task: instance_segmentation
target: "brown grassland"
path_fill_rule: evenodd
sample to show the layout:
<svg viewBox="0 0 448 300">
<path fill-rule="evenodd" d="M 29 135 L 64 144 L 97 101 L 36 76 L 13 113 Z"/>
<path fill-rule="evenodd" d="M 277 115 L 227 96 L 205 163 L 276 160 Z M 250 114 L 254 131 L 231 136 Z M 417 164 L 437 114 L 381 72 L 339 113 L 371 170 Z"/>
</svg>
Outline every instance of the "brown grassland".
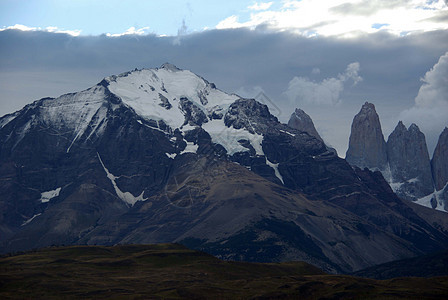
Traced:
<svg viewBox="0 0 448 300">
<path fill-rule="evenodd" d="M 399 278 L 381 281 L 342 275 L 328 275 L 317 268 L 302 262 L 267 264 L 223 261 L 204 253 L 192 250 L 176 244 L 160 244 L 156 245 L 132 245 L 108 247 L 100 246 L 80 246 L 48 248 L 0 258 L 0 299 L 186 299 L 448 299 L 448 277 L 420 278 Z"/>
</svg>

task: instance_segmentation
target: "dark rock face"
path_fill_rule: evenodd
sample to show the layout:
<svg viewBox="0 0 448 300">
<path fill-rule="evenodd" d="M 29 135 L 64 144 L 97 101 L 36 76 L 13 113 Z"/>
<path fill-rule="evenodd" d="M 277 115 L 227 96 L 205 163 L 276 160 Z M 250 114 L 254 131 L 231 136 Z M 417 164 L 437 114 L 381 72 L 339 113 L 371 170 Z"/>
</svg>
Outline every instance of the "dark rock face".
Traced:
<svg viewBox="0 0 448 300">
<path fill-rule="evenodd" d="M 391 186 L 396 186 L 394 189 L 398 196 L 408 200 L 414 201 L 433 192 L 433 187 L 430 160 L 424 135 L 414 123 L 407 130 L 401 120 L 390 135 L 387 142 L 387 152 L 391 175 Z"/>
<path fill-rule="evenodd" d="M 296 108 L 295 112 L 292 114 L 288 122 L 288 126 L 290 127 L 307 133 L 321 141 L 323 141 L 322 139 L 315 128 L 314 124 L 312 120 L 309 115 L 304 112 L 303 110 Z"/>
<path fill-rule="evenodd" d="M 277 118 L 270 114 L 268 107 L 258 102 L 254 99 L 240 99 L 231 104 L 227 112 L 224 117 L 224 122 L 227 127 L 232 127 L 238 129 L 245 128 L 251 133 L 262 132 L 266 131 L 269 125 L 278 123 Z"/>
<path fill-rule="evenodd" d="M 441 190 L 436 193 L 438 202 L 442 208 L 443 207 L 447 212 L 448 210 L 448 185 L 444 185 L 446 186 Z"/>
<path fill-rule="evenodd" d="M 436 190 L 440 190 L 444 188 L 448 181 L 448 128 L 445 128 L 439 137 L 437 145 L 434 151 L 433 157 L 431 161 L 432 171 L 433 176 Z"/>
<path fill-rule="evenodd" d="M 201 105 L 214 101 L 204 93 L 202 98 L 191 94 L 182 101 L 180 95 L 172 95 L 170 82 L 161 82 L 153 78 L 150 85 L 154 87 L 154 109 L 164 109 L 168 112 L 182 111 L 179 128 L 171 127 L 169 121 L 156 120 L 140 115 L 111 90 L 109 85 L 101 84 L 88 90 L 54 99 L 44 99 L 34 102 L 15 114 L 0 118 L 0 206 L 0 252 L 14 251 L 59 244 L 99 244 L 180 242 L 227 259 L 265 261 L 305 260 L 332 272 L 349 272 L 380 263 L 443 249 L 448 246 L 448 236 L 409 209 L 392 191 L 380 174 L 351 167 L 347 162 L 328 150 L 324 143 L 308 134 L 279 123 L 266 106 L 250 99 L 235 99 L 225 107 L 210 107 L 222 114 L 221 118 L 211 118 Z M 242 135 L 237 141 L 243 150 L 231 154 L 225 149 L 226 141 L 213 139 L 217 134 L 209 129 L 210 125 Z M 158 89 L 163 88 L 173 107 L 161 107 Z M 166 66 L 171 76 L 182 76 L 183 71 Z M 125 75 L 136 76 L 141 71 Z"/>
<path fill-rule="evenodd" d="M 435 151 L 433 160 L 430 162 L 424 134 L 419 129 L 417 125 L 413 124 L 407 129 L 401 121 L 390 135 L 384 150 L 384 142 L 378 117 L 372 104 L 366 102 L 359 113 L 354 118 L 346 160 L 352 165 L 381 171 L 396 194 L 403 199 L 414 201 L 422 205 L 438 209 L 444 209 L 441 193 L 434 194 L 434 185 L 438 191 L 446 185 L 448 173 L 448 163 L 446 159 L 448 152 L 448 132 L 446 128 L 440 138 L 439 145 Z M 433 196 L 431 202 L 425 197 Z"/>
<path fill-rule="evenodd" d="M 354 118 L 351 128 L 351 133 L 349 143 L 349 147 L 346 154 L 346 160 L 351 164 L 362 168 L 366 167 L 370 169 L 385 170 L 387 162 L 386 144 L 384 140 L 378 115 L 373 104 L 365 102 L 360 111 Z"/>
<path fill-rule="evenodd" d="M 208 121 L 207 117 L 203 111 L 199 108 L 191 101 L 184 97 L 183 96 L 180 100 L 180 104 L 181 108 L 185 115 L 185 123 L 183 124 L 195 125 L 199 125 L 199 126 Z"/>
</svg>

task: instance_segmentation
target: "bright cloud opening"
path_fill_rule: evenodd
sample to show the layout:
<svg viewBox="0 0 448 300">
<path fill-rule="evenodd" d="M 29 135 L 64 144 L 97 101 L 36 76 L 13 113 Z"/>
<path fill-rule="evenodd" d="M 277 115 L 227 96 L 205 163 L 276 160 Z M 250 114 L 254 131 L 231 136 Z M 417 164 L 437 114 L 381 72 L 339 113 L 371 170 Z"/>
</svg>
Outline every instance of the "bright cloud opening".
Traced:
<svg viewBox="0 0 448 300">
<path fill-rule="evenodd" d="M 106 35 L 110 37 L 119 37 L 127 35 L 144 35 L 148 34 L 149 27 L 143 27 L 138 29 L 134 27 L 130 27 L 130 28 L 125 31 L 126 32 L 115 34 L 107 33 Z"/>
<path fill-rule="evenodd" d="M 20 24 L 16 24 L 16 25 L 4 27 L 0 29 L 0 31 L 9 30 L 33 31 L 41 31 L 55 33 L 64 33 L 73 36 L 78 36 L 81 34 L 81 30 L 69 30 L 59 29 L 58 27 L 50 26 L 45 28 L 35 27 L 31 27 L 24 25 Z"/>
<path fill-rule="evenodd" d="M 444 0 L 427 1 L 423 0 L 397 0 L 393 1 L 379 0 L 375 1 L 361 0 L 348 1 L 344 0 L 285 0 L 280 10 L 268 10 L 273 3 L 256 3 L 248 8 L 255 11 L 247 22 L 239 22 L 239 15 L 233 15 L 219 22 L 216 29 L 249 28 L 253 29 L 260 25 L 265 25 L 272 29 L 281 31 L 288 30 L 309 37 L 318 35 L 324 36 L 354 37 L 367 33 L 374 33 L 380 31 L 385 31 L 399 36 L 422 31 L 444 30 L 448 29 L 448 8 Z"/>
<path fill-rule="evenodd" d="M 250 6 L 248 6 L 248 9 L 258 11 L 266 10 L 268 9 L 272 6 L 273 2 L 265 2 L 267 3 L 262 2 L 258 3 L 257 2 Z"/>
</svg>

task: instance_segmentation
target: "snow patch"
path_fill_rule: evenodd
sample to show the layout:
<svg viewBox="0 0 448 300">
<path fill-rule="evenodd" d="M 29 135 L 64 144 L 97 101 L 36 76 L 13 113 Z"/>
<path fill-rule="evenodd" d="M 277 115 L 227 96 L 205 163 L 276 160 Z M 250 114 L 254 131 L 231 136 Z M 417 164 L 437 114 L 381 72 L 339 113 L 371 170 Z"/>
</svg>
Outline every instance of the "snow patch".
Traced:
<svg viewBox="0 0 448 300">
<path fill-rule="evenodd" d="M 445 206 L 442 198 L 442 194 L 448 187 L 448 183 L 447 183 L 444 188 L 438 191 L 434 191 L 434 192 L 430 194 L 415 201 L 418 204 L 426 207 L 433 208 L 431 201 L 434 198 L 436 202 L 436 206 L 434 209 L 445 212 L 448 212 L 448 207 Z"/>
<path fill-rule="evenodd" d="M 193 130 L 197 128 L 196 126 L 193 126 L 189 124 L 186 124 L 181 127 L 182 131 L 182 132 L 189 131 Z"/>
<path fill-rule="evenodd" d="M 419 181 L 418 177 L 413 178 L 406 181 L 409 183 L 415 183 Z"/>
<path fill-rule="evenodd" d="M 418 177 L 413 178 L 405 181 L 403 182 L 391 182 L 391 176 L 390 169 L 385 169 L 387 170 L 381 171 L 384 177 L 388 182 L 394 193 L 397 193 L 405 183 L 415 183 L 419 181 Z M 408 195 L 411 196 L 413 195 Z"/>
<path fill-rule="evenodd" d="M 44 192 L 41 193 L 41 197 L 40 199 L 41 203 L 46 203 L 48 202 L 52 199 L 58 196 L 59 196 L 60 190 L 61 192 L 61 187 L 58 188 L 50 191 Z"/>
<path fill-rule="evenodd" d="M 278 167 L 279 163 L 273 164 L 275 163 L 270 162 L 267 158 L 266 156 L 266 164 L 272 168 L 273 168 L 276 176 L 282 183 L 284 186 L 284 183 L 283 178 L 278 169 Z"/>
<path fill-rule="evenodd" d="M 37 214 L 32 217 L 24 222 L 21 226 L 24 226 L 30 223 L 31 222 L 37 217 L 41 215 L 41 213 L 40 213 L 38 214 Z"/>
<path fill-rule="evenodd" d="M 398 182 L 400 183 L 389 183 L 389 184 L 392 189 L 394 193 L 396 193 L 400 190 L 401 186 L 405 183 L 402 183 Z"/>
<path fill-rule="evenodd" d="M 173 154 L 167 153 L 164 154 L 168 155 L 166 156 L 172 159 L 173 159 L 178 155 L 175 153 L 171 153 Z"/>
<path fill-rule="evenodd" d="M 111 182 L 114 187 L 116 193 L 118 197 L 126 203 L 132 206 L 138 201 L 145 201 L 149 199 L 147 198 L 143 198 L 144 191 L 137 197 L 133 196 L 130 192 L 122 192 L 117 185 L 115 181 L 118 177 L 115 176 L 109 172 L 109 171 L 104 164 L 98 152 L 97 151 L 97 155 L 100 162 L 103 167 L 103 168 Z"/>
<path fill-rule="evenodd" d="M 296 135 L 284 130 L 279 130 L 279 131 L 287 134 L 291 136 L 295 137 Z"/>
<path fill-rule="evenodd" d="M 239 140 L 248 140 L 252 146 L 255 150 L 257 155 L 264 155 L 262 148 L 263 135 L 257 134 L 258 133 L 253 134 L 244 128 L 236 129 L 232 127 L 228 127 L 225 125 L 223 120 L 215 120 L 202 124 L 202 128 L 209 133 L 211 137 L 213 142 L 222 145 L 230 156 L 238 152 L 244 152 L 249 151 L 246 147 L 242 146 L 239 142 Z"/>
<path fill-rule="evenodd" d="M 197 153 L 198 147 L 199 146 L 191 142 L 187 142 L 187 146 L 186 147 L 180 154 L 189 153 Z"/>
</svg>

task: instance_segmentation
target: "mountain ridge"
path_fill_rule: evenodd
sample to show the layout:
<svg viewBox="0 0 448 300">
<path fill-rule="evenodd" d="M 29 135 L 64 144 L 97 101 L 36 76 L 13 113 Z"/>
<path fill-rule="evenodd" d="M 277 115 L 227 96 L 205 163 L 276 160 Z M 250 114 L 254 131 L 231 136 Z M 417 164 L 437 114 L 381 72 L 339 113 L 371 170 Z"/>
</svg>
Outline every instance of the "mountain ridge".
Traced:
<svg viewBox="0 0 448 300">
<path fill-rule="evenodd" d="M 55 243 L 74 244 L 96 244 L 182 242 L 224 258 L 238 260 L 283 261 L 293 259 L 305 260 L 334 273 L 353 271 L 379 263 L 435 251 L 448 245 L 448 235 L 432 225 L 431 217 L 418 215 L 395 195 L 379 173 L 353 168 L 316 138 L 279 122 L 266 106 L 254 100 L 226 94 L 194 73 L 169 66 L 165 68 L 137 70 L 109 77 L 90 89 L 52 99 L 44 98 L 11 115 L 0 118 L 0 186 L 4 192 L 0 197 L 0 251 L 7 252 L 47 246 Z"/>
<path fill-rule="evenodd" d="M 440 136 L 438 144 L 434 152 L 432 161 L 430 160 L 425 137 L 416 124 L 412 123 L 408 129 L 400 120 L 386 142 L 376 133 L 381 132 L 381 126 L 378 115 L 373 104 L 366 102 L 362 107 L 360 111 L 353 119 L 352 128 L 346 160 L 352 165 L 362 168 L 366 167 L 373 171 L 379 170 L 383 175 L 393 190 L 399 197 L 430 208 L 447 211 L 448 195 L 447 180 L 445 172 L 447 162 L 446 155 L 448 131 L 445 129 Z M 378 161 L 376 157 L 385 157 L 385 160 Z"/>
</svg>

